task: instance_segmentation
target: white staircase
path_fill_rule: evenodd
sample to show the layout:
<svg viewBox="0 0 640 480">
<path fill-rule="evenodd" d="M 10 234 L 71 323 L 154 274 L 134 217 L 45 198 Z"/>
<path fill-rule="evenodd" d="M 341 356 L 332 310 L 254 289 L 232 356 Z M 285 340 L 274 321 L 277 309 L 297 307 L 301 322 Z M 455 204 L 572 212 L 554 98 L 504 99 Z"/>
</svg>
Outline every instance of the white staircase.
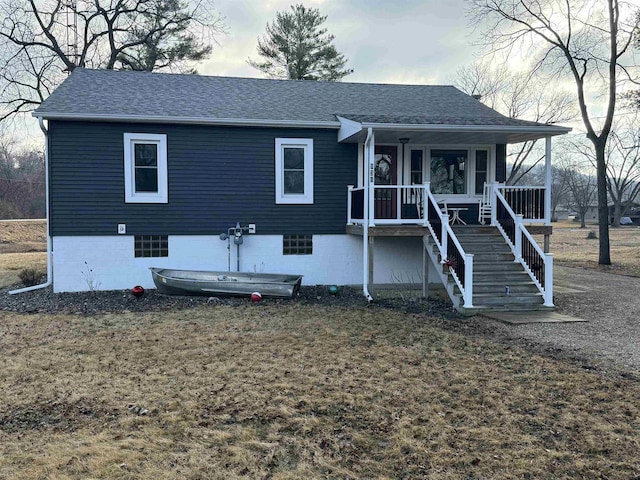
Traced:
<svg viewBox="0 0 640 480">
<path fill-rule="evenodd" d="M 451 270 L 445 264 L 430 234 L 425 237 L 425 245 L 435 265 L 439 269 L 438 273 L 456 310 L 465 315 L 471 315 L 485 311 L 519 311 L 542 310 L 553 308 L 544 305 L 544 297 L 521 263 L 516 262 L 510 247 L 496 227 L 486 226 L 457 226 L 452 229 L 464 252 L 473 255 L 472 298 L 472 307 L 465 306 L 462 292 L 454 278 Z"/>
</svg>

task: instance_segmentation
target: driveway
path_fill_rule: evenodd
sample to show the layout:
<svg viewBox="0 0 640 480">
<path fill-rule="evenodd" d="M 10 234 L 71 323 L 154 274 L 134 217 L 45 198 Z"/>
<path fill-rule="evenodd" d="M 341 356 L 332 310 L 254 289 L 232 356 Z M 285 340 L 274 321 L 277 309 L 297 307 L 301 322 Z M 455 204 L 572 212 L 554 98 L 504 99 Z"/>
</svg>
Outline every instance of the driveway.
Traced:
<svg viewBox="0 0 640 480">
<path fill-rule="evenodd" d="M 640 371 L 640 278 L 623 276 L 585 269 L 555 266 L 555 293 L 554 297 L 558 312 L 587 320 L 589 322 L 569 323 L 548 323 L 517 325 L 496 324 L 497 333 L 508 338 L 517 338 L 533 343 L 559 349 L 566 354 L 589 358 L 593 362 L 605 367 L 609 364 L 627 370 Z"/>
</svg>

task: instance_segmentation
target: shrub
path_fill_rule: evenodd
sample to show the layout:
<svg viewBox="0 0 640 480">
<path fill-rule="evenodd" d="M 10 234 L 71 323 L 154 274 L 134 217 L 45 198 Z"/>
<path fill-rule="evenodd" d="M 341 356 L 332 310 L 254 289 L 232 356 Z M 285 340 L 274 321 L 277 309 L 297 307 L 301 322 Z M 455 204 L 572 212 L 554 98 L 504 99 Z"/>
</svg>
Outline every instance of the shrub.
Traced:
<svg viewBox="0 0 640 480">
<path fill-rule="evenodd" d="M 44 274 L 41 270 L 34 268 L 26 268 L 19 273 L 19 277 L 22 283 L 26 286 L 32 286 L 37 285 L 40 281 Z"/>
</svg>

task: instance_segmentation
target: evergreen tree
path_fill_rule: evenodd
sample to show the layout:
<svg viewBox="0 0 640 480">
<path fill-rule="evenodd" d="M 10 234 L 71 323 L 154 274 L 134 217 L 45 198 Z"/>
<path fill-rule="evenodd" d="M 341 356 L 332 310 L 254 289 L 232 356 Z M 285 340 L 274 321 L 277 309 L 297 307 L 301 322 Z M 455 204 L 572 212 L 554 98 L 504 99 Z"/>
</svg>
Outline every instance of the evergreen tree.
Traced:
<svg viewBox="0 0 640 480">
<path fill-rule="evenodd" d="M 320 14 L 319 9 L 307 9 L 301 4 L 291 6 L 291 11 L 277 12 L 275 20 L 266 26 L 266 33 L 263 38 L 258 38 L 258 44 L 257 51 L 264 60 L 260 62 L 249 59 L 248 63 L 271 77 L 288 79 L 336 81 L 353 72 L 353 70 L 345 67 L 347 60 L 343 54 L 339 53 L 333 44 L 334 36 L 327 33 L 327 28 L 321 28 L 327 17 Z"/>
</svg>

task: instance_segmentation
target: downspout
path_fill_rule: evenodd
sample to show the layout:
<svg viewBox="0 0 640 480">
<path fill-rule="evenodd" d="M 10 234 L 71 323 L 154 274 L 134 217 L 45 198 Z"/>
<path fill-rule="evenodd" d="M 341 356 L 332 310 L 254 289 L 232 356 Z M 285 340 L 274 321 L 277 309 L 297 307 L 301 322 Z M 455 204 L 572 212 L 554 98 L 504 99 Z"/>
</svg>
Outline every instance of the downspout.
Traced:
<svg viewBox="0 0 640 480">
<path fill-rule="evenodd" d="M 44 288 L 51 286 L 53 277 L 52 272 L 53 268 L 52 263 L 52 240 L 50 234 L 49 225 L 50 221 L 49 216 L 49 184 L 48 137 L 48 131 L 44 124 L 44 121 L 42 117 L 38 117 L 40 127 L 45 136 L 44 157 L 45 181 L 45 209 L 47 236 L 47 279 L 45 283 L 37 285 L 14 290 L 10 291 L 9 294 L 13 295 Z"/>
<path fill-rule="evenodd" d="M 369 234 L 369 203 L 368 198 L 370 194 L 369 190 L 371 173 L 371 153 L 369 149 L 371 143 L 373 139 L 373 132 L 371 127 L 369 127 L 365 142 L 364 169 L 364 176 L 363 215 L 363 292 L 368 301 L 369 302 L 373 302 L 373 298 L 368 289 L 369 273 L 369 250 L 368 246 Z"/>
</svg>

